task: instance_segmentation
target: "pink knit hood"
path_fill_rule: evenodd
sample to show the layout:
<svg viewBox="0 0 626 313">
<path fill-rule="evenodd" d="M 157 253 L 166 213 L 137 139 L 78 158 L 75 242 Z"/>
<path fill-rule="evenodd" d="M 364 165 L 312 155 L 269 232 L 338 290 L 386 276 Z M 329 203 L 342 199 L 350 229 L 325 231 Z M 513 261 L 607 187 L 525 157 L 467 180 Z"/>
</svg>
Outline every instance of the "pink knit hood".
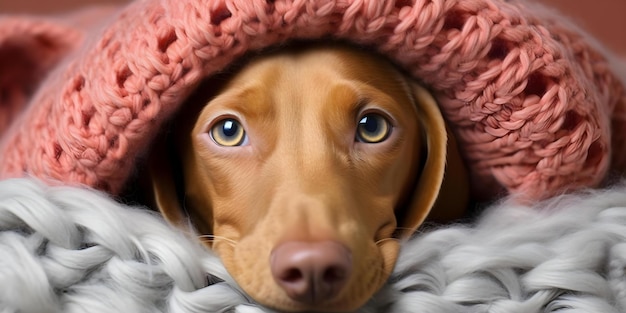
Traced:
<svg viewBox="0 0 626 313">
<path fill-rule="evenodd" d="M 138 157 L 148 149 L 159 129 L 177 111 L 201 80 L 223 69 L 247 52 L 295 39 L 339 39 L 376 48 L 429 88 L 434 94 L 458 141 L 469 168 L 475 191 L 489 196 L 503 189 L 523 193 L 532 198 L 543 198 L 570 188 L 598 185 L 612 168 L 623 169 L 626 158 L 626 101 L 622 82 L 602 48 L 562 18 L 525 1 L 478 0 L 139 0 L 120 10 L 93 10 L 61 19 L 0 16 L 0 178 L 30 175 L 92 186 L 113 193 L 119 192 L 132 172 Z"/>
</svg>

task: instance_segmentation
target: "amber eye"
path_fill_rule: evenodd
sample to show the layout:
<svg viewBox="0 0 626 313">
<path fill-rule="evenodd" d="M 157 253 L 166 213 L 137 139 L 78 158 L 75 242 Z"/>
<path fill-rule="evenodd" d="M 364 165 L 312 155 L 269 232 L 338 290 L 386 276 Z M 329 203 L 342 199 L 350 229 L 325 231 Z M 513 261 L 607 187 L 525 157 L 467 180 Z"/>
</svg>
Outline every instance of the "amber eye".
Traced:
<svg viewBox="0 0 626 313">
<path fill-rule="evenodd" d="M 212 127 L 210 131 L 210 135 L 214 142 L 221 146 L 231 147 L 236 146 L 240 146 L 244 144 L 247 138 L 246 133 L 244 129 L 240 123 L 236 120 L 231 118 L 227 118 L 218 122 Z"/>
<path fill-rule="evenodd" d="M 378 143 L 386 140 L 391 132 L 391 126 L 388 120 L 384 117 L 378 114 L 371 113 L 363 116 L 359 121 L 356 134 L 356 140 L 360 142 L 369 143 Z"/>
</svg>

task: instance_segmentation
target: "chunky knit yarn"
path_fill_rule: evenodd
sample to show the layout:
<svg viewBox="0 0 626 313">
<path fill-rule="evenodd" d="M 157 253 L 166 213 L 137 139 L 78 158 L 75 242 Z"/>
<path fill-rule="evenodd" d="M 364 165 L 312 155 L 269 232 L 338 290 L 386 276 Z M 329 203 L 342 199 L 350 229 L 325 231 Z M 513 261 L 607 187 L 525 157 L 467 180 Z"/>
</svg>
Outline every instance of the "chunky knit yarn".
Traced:
<svg viewBox="0 0 626 313">
<path fill-rule="evenodd" d="M 0 303 L 0 312 L 41 313 L 103 313 L 122 312 L 145 313 L 161 312 L 166 313 L 277 313 L 254 302 L 235 283 L 215 254 L 201 247 L 197 240 L 174 229 L 153 212 L 127 207 L 96 191 L 65 186 L 49 187 L 31 179 L 0 180 Z M 403 243 L 398 262 L 389 281 L 358 313 L 460 312 L 483 313 L 582 313 L 626 313 L 626 185 L 611 190 L 574 196 L 568 195 L 537 204 L 533 207 L 503 203 L 493 207 L 473 225 L 459 225 L 427 231 Z"/>
<path fill-rule="evenodd" d="M 223 69 L 245 53 L 295 39 L 337 39 L 375 48 L 432 90 L 459 141 L 477 192 L 490 193 L 502 188 L 534 198 L 543 198 L 570 188 L 597 185 L 611 168 L 623 166 L 626 153 L 626 109 L 623 82 L 601 47 L 559 16 L 528 2 L 510 0 L 139 0 L 110 17 L 103 27 L 85 29 L 76 27 L 70 32 L 44 31 L 49 46 L 69 41 L 72 55 L 55 64 L 55 68 L 30 97 L 27 109 L 18 115 L 15 106 L 0 101 L 0 110 L 12 111 L 17 115 L 9 128 L 6 118 L 0 120 L 0 131 L 5 128 L 0 145 L 0 177 L 31 175 L 87 185 L 114 193 L 121 191 L 139 155 L 147 150 L 159 128 L 183 105 L 186 97 L 203 79 Z M 7 36 L 12 21 L 6 17 L 0 21 L 0 53 L 10 42 L 19 42 L 25 36 Z M 31 28 L 42 20 L 30 19 Z"/>
</svg>

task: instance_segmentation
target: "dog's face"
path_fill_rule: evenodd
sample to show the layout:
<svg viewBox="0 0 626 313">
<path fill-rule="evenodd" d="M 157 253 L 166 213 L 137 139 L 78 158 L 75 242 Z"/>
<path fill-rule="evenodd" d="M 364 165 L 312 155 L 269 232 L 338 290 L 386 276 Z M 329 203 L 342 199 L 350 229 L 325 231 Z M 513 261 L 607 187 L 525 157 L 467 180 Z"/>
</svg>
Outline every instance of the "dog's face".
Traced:
<svg viewBox="0 0 626 313">
<path fill-rule="evenodd" d="M 209 235 L 211 245 L 240 286 L 258 302 L 281 310 L 296 311 L 351 311 L 364 304 L 384 283 L 393 269 L 399 251 L 399 240 L 393 236 L 399 226 L 413 228 L 422 221 L 437 194 L 445 161 L 445 130 L 436 132 L 437 142 L 443 140 L 443 161 L 438 161 L 435 169 L 422 151 L 437 149 L 441 153 L 441 147 L 433 148 L 428 128 L 418 123 L 424 116 L 412 85 L 386 62 L 374 56 L 342 48 L 321 48 L 302 52 L 271 55 L 252 62 L 234 76 L 222 91 L 209 101 L 195 117 L 192 130 L 184 133 L 178 144 L 184 184 L 184 210 L 199 232 Z M 182 217 L 161 194 L 160 209 L 170 221 L 180 224 Z M 413 213 L 402 213 L 411 222 L 398 224 L 398 208 L 402 205 L 412 206 Z M 420 175 L 436 174 L 431 182 L 435 187 L 418 188 Z M 416 200 L 409 197 L 416 189 L 423 194 Z"/>
</svg>

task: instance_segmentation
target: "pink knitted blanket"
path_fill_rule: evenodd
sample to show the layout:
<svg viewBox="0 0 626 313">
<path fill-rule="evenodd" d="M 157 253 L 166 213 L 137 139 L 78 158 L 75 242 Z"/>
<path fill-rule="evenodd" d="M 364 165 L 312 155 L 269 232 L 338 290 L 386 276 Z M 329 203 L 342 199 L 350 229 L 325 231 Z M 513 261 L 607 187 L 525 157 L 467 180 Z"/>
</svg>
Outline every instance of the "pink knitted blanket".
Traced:
<svg viewBox="0 0 626 313">
<path fill-rule="evenodd" d="M 376 48 L 433 91 L 458 140 L 472 177 L 475 192 L 489 196 L 504 189 L 538 199 L 572 188 L 598 185 L 612 169 L 624 170 L 626 161 L 626 100 L 618 66 L 602 48 L 570 23 L 546 9 L 520 0 L 140 0 L 120 10 L 90 11 L 59 19 L 2 16 L 0 22 L 0 178 L 28 175 L 55 179 L 72 184 L 86 184 L 115 194 L 122 189 L 140 155 L 148 149 L 159 128 L 170 119 L 201 80 L 221 70 L 248 51 L 260 49 L 293 39 L 338 39 Z"/>
</svg>

